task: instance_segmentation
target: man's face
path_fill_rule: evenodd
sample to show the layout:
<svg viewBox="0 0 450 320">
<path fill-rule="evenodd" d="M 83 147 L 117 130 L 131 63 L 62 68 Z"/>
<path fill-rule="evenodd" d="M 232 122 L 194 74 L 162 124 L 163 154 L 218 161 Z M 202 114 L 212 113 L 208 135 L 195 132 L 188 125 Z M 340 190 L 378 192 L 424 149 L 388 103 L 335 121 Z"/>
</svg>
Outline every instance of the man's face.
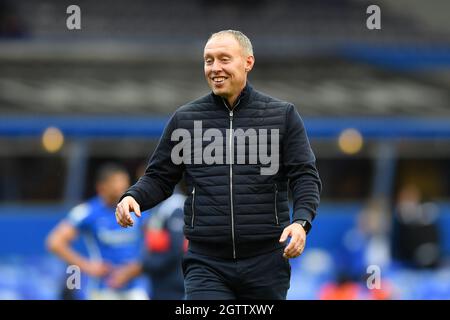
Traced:
<svg viewBox="0 0 450 320">
<path fill-rule="evenodd" d="M 236 98 L 244 87 L 247 79 L 247 74 L 253 66 L 254 60 L 253 56 L 247 56 L 236 39 L 231 35 L 221 35 L 212 38 L 207 43 L 204 50 L 204 70 L 207 81 L 214 94 L 218 95 L 227 99 L 232 98 Z"/>
<path fill-rule="evenodd" d="M 97 184 L 97 192 L 108 204 L 112 204 L 116 203 L 125 192 L 128 188 L 130 184 L 129 176 L 125 173 L 121 172 L 117 172 L 112 174 L 105 180 Z"/>
</svg>

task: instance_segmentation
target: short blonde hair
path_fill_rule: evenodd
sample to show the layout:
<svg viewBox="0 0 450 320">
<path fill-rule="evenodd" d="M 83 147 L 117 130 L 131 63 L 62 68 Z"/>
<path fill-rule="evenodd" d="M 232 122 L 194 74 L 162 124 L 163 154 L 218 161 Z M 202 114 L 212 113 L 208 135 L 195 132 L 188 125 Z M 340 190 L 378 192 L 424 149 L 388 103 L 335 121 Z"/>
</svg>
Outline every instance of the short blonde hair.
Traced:
<svg viewBox="0 0 450 320">
<path fill-rule="evenodd" d="M 229 29 L 231 30 L 224 30 L 214 33 L 209 37 L 208 41 L 213 38 L 218 36 L 227 35 L 231 35 L 237 40 L 244 52 L 246 54 L 249 56 L 253 56 L 253 48 L 251 42 L 247 36 L 243 33 L 241 31 L 233 30 Z"/>
</svg>

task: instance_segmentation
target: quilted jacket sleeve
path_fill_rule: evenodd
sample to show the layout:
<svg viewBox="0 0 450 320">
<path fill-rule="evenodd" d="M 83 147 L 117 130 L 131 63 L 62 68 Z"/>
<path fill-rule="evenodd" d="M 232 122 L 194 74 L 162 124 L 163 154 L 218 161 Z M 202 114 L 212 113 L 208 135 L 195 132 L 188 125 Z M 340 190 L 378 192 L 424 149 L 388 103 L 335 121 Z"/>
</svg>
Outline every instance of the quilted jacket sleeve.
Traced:
<svg viewBox="0 0 450 320">
<path fill-rule="evenodd" d="M 305 220 L 311 223 L 315 216 L 320 199 L 320 194 L 322 187 L 321 181 L 316 166 L 316 159 L 309 142 L 303 121 L 296 109 L 293 105 L 289 105 L 286 115 L 286 132 L 283 144 L 283 163 L 289 182 L 289 186 L 292 192 L 293 202 L 293 216 L 292 221 Z"/>
</svg>

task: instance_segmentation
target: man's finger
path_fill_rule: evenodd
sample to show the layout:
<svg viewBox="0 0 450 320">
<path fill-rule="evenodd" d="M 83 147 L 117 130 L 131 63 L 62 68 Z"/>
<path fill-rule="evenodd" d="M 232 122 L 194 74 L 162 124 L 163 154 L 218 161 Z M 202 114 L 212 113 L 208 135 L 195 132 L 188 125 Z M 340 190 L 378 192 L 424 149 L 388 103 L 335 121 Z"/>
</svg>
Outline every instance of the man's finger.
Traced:
<svg viewBox="0 0 450 320">
<path fill-rule="evenodd" d="M 127 226 L 133 226 L 133 221 L 130 214 L 127 214 L 125 217 L 126 222 Z"/>
<path fill-rule="evenodd" d="M 117 210 L 116 208 L 115 215 L 116 221 L 120 226 L 121 224 L 121 223 L 118 211 Z"/>
<path fill-rule="evenodd" d="M 294 247 L 290 249 L 286 251 L 285 250 L 285 254 L 290 257 L 292 257 L 296 255 L 297 249 Z"/>
<path fill-rule="evenodd" d="M 285 247 L 284 252 L 287 253 L 291 251 L 294 246 L 294 243 L 291 239 L 291 242 Z"/>
<path fill-rule="evenodd" d="M 301 255 L 303 253 L 305 246 L 305 241 L 302 239 L 300 239 L 298 247 L 296 249 L 294 255 L 293 253 L 293 257 L 297 257 Z"/>
<path fill-rule="evenodd" d="M 299 242 L 299 238 L 298 236 L 294 234 L 295 235 L 291 235 L 291 239 L 289 244 L 288 245 L 285 249 L 285 251 L 288 251 L 293 249 L 294 248 L 298 246 Z"/>
<path fill-rule="evenodd" d="M 127 225 L 127 224 L 123 219 L 123 217 L 120 217 L 119 220 L 119 224 L 123 227 L 125 228 Z"/>
<path fill-rule="evenodd" d="M 118 212 L 118 217 L 119 223 L 122 227 L 126 227 L 130 225 L 129 219 L 132 219 L 127 217 L 127 214 L 124 214 L 123 209 L 122 211 L 119 207 Z"/>
<path fill-rule="evenodd" d="M 116 208 L 117 213 L 118 211 L 118 216 L 120 220 L 121 220 L 124 215 L 124 211 L 121 204 L 119 203 Z"/>
<path fill-rule="evenodd" d="M 297 257 L 301 255 L 303 252 L 303 248 L 299 248 L 293 256 L 293 257 Z"/>
<path fill-rule="evenodd" d="M 129 205 L 122 205 L 122 203 L 119 203 L 117 207 L 117 208 L 119 212 L 120 219 L 122 222 L 121 226 L 124 227 L 132 226 L 133 225 L 133 221 L 129 212 Z"/>
<path fill-rule="evenodd" d="M 293 249 L 285 250 L 284 253 L 285 255 L 290 258 L 294 256 L 295 254 L 295 248 L 291 248 Z"/>
<path fill-rule="evenodd" d="M 297 257 L 295 255 L 287 253 L 284 253 L 283 256 L 284 258 L 288 258 L 286 259 Z"/>
<path fill-rule="evenodd" d="M 133 201 L 132 204 L 133 210 L 135 214 L 137 217 L 141 217 L 141 213 L 139 204 L 135 201 Z"/>
<path fill-rule="evenodd" d="M 296 252 L 301 244 L 300 239 L 298 235 L 293 235 L 289 244 L 285 249 L 285 253 L 290 256 L 295 256 Z"/>
<path fill-rule="evenodd" d="M 298 249 L 296 250 L 292 253 L 288 252 L 290 253 L 285 253 L 282 255 L 286 258 L 295 258 L 301 255 L 303 251 L 303 249 Z"/>
<path fill-rule="evenodd" d="M 303 252 L 306 244 L 306 242 L 304 238 L 301 238 L 300 241 L 300 250 L 301 250 L 300 254 Z"/>
<path fill-rule="evenodd" d="M 119 210 L 119 207 L 117 207 L 115 213 L 116 220 L 119 225 L 123 227 L 123 224 L 121 214 Z"/>
</svg>

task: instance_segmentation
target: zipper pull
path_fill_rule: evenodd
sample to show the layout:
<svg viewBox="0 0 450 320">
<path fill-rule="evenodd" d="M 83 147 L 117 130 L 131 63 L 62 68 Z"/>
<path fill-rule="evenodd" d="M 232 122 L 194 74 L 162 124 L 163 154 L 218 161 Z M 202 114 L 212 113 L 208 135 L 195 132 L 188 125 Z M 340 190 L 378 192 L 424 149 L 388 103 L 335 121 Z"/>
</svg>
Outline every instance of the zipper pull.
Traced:
<svg viewBox="0 0 450 320">
<path fill-rule="evenodd" d="M 229 114 L 232 119 L 233 116 L 233 112 L 234 111 L 230 110 Z"/>
<path fill-rule="evenodd" d="M 191 225 L 192 229 L 194 227 L 195 211 L 195 187 L 194 185 L 192 192 L 191 212 L 192 216 L 191 221 Z"/>
</svg>

